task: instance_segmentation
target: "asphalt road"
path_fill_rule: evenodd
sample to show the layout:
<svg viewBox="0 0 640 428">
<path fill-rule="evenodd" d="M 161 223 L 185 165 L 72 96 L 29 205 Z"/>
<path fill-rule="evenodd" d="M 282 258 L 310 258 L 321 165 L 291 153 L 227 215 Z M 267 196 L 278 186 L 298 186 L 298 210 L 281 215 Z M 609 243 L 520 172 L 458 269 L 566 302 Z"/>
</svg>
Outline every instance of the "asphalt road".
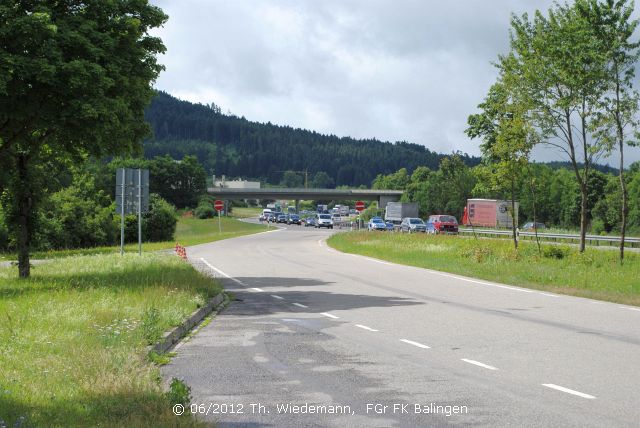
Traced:
<svg viewBox="0 0 640 428">
<path fill-rule="evenodd" d="M 192 387 L 193 403 L 203 420 L 216 421 L 221 426 L 361 426 L 512 426 L 621 427 L 640 426 L 640 309 L 502 285 L 340 253 L 327 247 L 324 241 L 331 232 L 294 227 L 189 248 L 188 256 L 225 279 L 225 286 L 237 299 L 191 340 L 179 346 L 172 362 L 163 368 L 164 378 L 181 377 Z"/>
</svg>

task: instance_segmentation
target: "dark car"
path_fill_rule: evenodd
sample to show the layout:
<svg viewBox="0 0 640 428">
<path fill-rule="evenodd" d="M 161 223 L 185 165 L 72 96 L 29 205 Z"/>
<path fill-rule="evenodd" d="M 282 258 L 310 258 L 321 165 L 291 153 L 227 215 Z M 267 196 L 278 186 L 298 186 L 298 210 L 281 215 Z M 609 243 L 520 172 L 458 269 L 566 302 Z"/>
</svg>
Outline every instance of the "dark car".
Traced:
<svg viewBox="0 0 640 428">
<path fill-rule="evenodd" d="M 265 221 L 275 223 L 276 221 L 276 215 L 273 213 L 266 213 L 265 216 Z"/>
<path fill-rule="evenodd" d="M 435 234 L 439 233 L 456 234 L 458 233 L 458 223 L 455 217 L 448 215 L 433 215 L 428 218 L 426 225 L 426 231 L 429 233 Z"/>
<path fill-rule="evenodd" d="M 295 214 L 289 214 L 287 218 L 287 224 L 294 224 L 301 225 L 301 220 L 299 215 Z"/>
<path fill-rule="evenodd" d="M 407 217 L 402 220 L 400 227 L 400 232 L 406 232 L 410 233 L 419 232 L 426 232 L 427 228 L 424 222 L 419 218 L 413 218 Z"/>
<path fill-rule="evenodd" d="M 281 214 L 278 215 L 277 218 L 276 222 L 279 223 L 287 223 L 287 215 L 281 213 Z"/>
<path fill-rule="evenodd" d="M 310 227 L 315 227 L 316 222 L 314 217 L 307 217 L 304 222 L 305 222 L 305 227 L 312 226 Z"/>
<path fill-rule="evenodd" d="M 535 222 L 527 222 L 522 226 L 521 230 L 524 231 L 529 231 L 542 230 L 546 229 L 546 225 L 543 223 Z"/>
</svg>

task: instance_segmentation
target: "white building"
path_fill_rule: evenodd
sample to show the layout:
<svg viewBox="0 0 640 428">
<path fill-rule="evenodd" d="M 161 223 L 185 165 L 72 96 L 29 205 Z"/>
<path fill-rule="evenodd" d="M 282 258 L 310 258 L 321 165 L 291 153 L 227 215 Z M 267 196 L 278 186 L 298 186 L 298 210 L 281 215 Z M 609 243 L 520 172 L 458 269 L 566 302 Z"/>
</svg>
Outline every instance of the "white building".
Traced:
<svg viewBox="0 0 640 428">
<path fill-rule="evenodd" d="M 235 180 L 227 180 L 224 174 L 221 179 L 217 180 L 215 175 L 213 175 L 213 187 L 218 188 L 248 189 L 257 189 L 261 188 L 260 182 L 243 180 L 239 179 Z"/>
</svg>

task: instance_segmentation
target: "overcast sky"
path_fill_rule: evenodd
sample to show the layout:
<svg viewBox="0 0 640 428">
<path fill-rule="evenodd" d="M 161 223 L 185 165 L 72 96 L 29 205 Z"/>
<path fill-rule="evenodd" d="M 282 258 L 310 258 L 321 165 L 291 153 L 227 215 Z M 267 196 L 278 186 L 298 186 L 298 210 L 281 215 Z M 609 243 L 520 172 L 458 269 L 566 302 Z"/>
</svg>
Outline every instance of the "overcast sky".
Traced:
<svg viewBox="0 0 640 428">
<path fill-rule="evenodd" d="M 214 102 L 224 111 L 256 121 L 288 125 L 340 136 L 418 143 L 438 152 L 447 153 L 458 150 L 478 156 L 478 142 L 469 140 L 464 133 L 467 115 L 474 112 L 497 75 L 491 62 L 508 49 L 509 15 L 549 8 L 552 0 L 463 0 L 449 1 L 405 0 L 266 0 L 262 1 L 214 0 L 151 0 L 169 15 L 169 21 L 157 34 L 163 39 L 168 51 L 160 60 L 166 67 L 155 86 L 181 99 L 208 104 Z M 538 160 L 557 160 L 560 154 L 548 150 L 535 153 Z M 629 161 L 640 160 L 639 149 L 628 152 Z"/>
</svg>

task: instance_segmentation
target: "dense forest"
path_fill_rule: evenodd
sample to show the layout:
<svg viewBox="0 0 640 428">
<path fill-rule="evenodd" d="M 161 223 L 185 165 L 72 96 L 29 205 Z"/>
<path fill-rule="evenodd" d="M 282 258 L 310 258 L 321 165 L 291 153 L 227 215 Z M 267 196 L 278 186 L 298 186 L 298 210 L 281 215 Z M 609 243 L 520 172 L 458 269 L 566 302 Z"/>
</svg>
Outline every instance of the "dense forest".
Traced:
<svg viewBox="0 0 640 428">
<path fill-rule="evenodd" d="M 258 179 L 271 183 L 281 183 L 284 170 L 308 171 L 310 176 L 324 171 L 330 177 L 335 185 L 368 186 L 378 174 L 389 174 L 403 167 L 411 171 L 420 165 L 436 169 L 444 155 L 436 153 L 421 145 L 404 142 L 389 143 L 373 139 L 364 140 L 320 134 L 316 132 L 271 124 L 254 122 L 231 115 L 222 114 L 219 107 L 214 104 L 209 105 L 195 104 L 180 100 L 164 92 L 159 92 L 146 111 L 146 118 L 153 130 L 154 138 L 145 142 L 144 149 L 146 158 L 169 154 L 177 160 L 186 155 L 195 155 L 208 172 L 220 175 Z M 462 158 L 469 167 L 479 163 L 479 159 L 462 154 Z"/>
</svg>

